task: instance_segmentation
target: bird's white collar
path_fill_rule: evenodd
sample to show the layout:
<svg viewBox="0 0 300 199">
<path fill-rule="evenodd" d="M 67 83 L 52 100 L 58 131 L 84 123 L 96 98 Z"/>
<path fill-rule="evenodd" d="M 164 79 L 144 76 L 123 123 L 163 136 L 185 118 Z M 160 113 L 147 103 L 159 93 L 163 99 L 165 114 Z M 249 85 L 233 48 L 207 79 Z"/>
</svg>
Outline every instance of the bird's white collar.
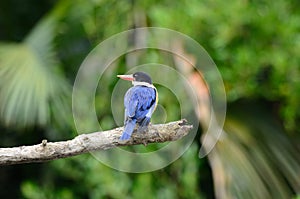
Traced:
<svg viewBox="0 0 300 199">
<path fill-rule="evenodd" d="M 154 85 L 147 82 L 144 82 L 132 81 L 133 86 L 144 86 L 152 88 L 156 88 L 153 86 Z"/>
</svg>

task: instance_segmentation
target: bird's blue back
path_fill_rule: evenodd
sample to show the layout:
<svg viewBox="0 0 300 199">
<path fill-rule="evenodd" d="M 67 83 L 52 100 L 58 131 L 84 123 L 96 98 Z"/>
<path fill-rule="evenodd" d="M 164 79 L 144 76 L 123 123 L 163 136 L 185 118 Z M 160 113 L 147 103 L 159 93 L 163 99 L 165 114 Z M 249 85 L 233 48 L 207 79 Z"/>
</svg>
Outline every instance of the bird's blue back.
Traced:
<svg viewBox="0 0 300 199">
<path fill-rule="evenodd" d="M 140 120 L 144 118 L 149 111 L 152 106 L 155 106 L 156 100 L 156 91 L 154 88 L 143 86 L 134 86 L 127 91 L 125 97 L 124 96 L 125 116 L 125 120 L 129 117 L 133 119 Z"/>
</svg>

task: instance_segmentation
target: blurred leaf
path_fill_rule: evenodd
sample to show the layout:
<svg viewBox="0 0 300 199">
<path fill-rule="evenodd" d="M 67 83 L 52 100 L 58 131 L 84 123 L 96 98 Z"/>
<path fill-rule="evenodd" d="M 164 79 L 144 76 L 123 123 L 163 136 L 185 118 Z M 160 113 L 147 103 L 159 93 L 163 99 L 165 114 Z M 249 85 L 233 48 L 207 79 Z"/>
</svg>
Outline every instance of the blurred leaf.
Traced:
<svg viewBox="0 0 300 199">
<path fill-rule="evenodd" d="M 291 198 L 293 193 L 297 193 L 300 189 L 300 182 L 298 173 L 300 170 L 300 160 L 298 156 L 299 152 L 292 142 L 287 136 L 282 129 L 274 120 L 267 109 L 258 104 L 242 104 L 236 105 L 229 115 L 226 123 L 224 133 L 213 152 L 209 155 L 215 177 L 216 192 L 218 197 L 223 198 L 275 198 Z M 254 117 L 257 115 L 261 117 Z"/>
<path fill-rule="evenodd" d="M 57 68 L 58 62 L 55 57 L 52 47 L 52 43 L 55 25 L 51 18 L 47 18 L 35 27 L 23 43 L 16 44 L 10 43 L 0 43 L 0 115 L 5 124 L 10 125 L 24 126 L 41 125 L 47 124 L 50 120 L 52 112 L 56 121 L 63 125 L 67 121 L 66 116 L 71 113 L 67 101 L 69 94 L 70 87 L 62 77 Z"/>
<path fill-rule="evenodd" d="M 46 198 L 43 192 L 41 192 L 40 187 L 36 184 L 29 181 L 25 182 L 23 182 L 22 186 L 21 184 L 21 189 L 24 197 L 30 199 L 46 199 L 47 197 Z"/>
</svg>

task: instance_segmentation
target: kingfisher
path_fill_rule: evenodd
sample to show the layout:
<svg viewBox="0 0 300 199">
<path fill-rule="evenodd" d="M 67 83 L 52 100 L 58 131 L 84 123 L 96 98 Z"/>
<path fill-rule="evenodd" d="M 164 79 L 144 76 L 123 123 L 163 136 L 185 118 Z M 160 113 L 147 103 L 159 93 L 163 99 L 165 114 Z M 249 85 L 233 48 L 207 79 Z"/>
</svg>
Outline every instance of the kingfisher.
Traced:
<svg viewBox="0 0 300 199">
<path fill-rule="evenodd" d="M 137 72 L 130 75 L 118 75 L 116 76 L 124 80 L 131 81 L 133 86 L 126 93 L 124 97 L 125 114 L 124 123 L 124 130 L 120 140 L 129 140 L 134 129 L 137 123 L 139 126 L 138 131 L 145 131 L 149 125 L 151 117 L 153 113 L 156 108 L 158 101 L 158 95 L 157 91 L 155 87 L 152 83 L 151 77 L 147 73 L 141 72 Z"/>
</svg>

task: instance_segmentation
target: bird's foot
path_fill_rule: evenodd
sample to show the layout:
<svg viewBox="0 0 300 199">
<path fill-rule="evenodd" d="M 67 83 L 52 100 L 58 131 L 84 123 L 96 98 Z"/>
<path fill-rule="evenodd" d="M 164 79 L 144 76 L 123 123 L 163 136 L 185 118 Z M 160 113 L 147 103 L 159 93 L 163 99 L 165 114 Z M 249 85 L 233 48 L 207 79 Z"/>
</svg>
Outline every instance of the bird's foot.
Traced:
<svg viewBox="0 0 300 199">
<path fill-rule="evenodd" d="M 140 133 L 144 133 L 148 131 L 148 126 L 139 126 L 138 131 Z"/>
<path fill-rule="evenodd" d="M 150 122 L 151 118 L 147 117 L 145 117 L 140 124 L 140 126 L 148 126 Z"/>
<path fill-rule="evenodd" d="M 150 118 L 149 117 L 145 117 L 139 124 L 138 132 L 145 133 L 147 130 L 148 132 L 148 127 L 150 122 Z"/>
</svg>

